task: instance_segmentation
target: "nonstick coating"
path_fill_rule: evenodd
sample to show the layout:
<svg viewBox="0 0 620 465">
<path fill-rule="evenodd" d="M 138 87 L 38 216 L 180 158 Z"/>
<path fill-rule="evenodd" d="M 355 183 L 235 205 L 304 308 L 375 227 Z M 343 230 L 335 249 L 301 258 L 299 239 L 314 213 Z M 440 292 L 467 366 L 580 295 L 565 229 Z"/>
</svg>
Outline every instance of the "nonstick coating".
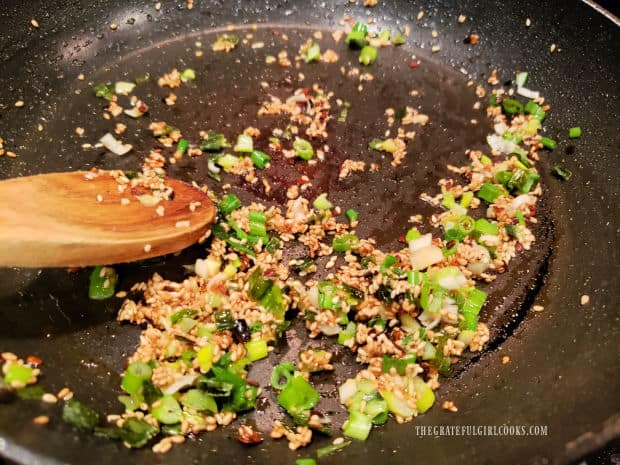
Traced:
<svg viewBox="0 0 620 465">
<path fill-rule="evenodd" d="M 254 32 L 268 39 L 274 29 L 288 26 L 293 44 L 308 34 L 299 30 L 336 29 L 344 13 L 359 18 L 371 13 L 382 25 L 414 25 L 406 52 L 421 58 L 422 66 L 414 71 L 402 66 L 405 51 L 383 50 L 375 68 L 376 81 L 362 97 L 344 86 L 332 91 L 349 94 L 352 127 L 334 130 L 334 161 L 364 153 L 365 139 L 379 135 L 384 107 L 398 104 L 404 92 L 417 87 L 424 94 L 420 103 L 432 120 L 412 146 L 417 154 L 402 171 L 388 171 L 375 181 L 348 181 L 336 192 L 333 169 L 316 173 L 316 190 L 326 189 L 340 205 L 367 211 L 366 232 L 388 246 L 396 231 L 405 230 L 408 214 L 422 207 L 416 199 L 421 190 L 432 192 L 445 161 L 462 159 L 463 149 L 480 144 L 489 128 L 482 115 L 471 109 L 473 98 L 460 69 L 480 82 L 496 67 L 504 81 L 517 69 L 530 71 L 531 86 L 542 91 L 554 108 L 546 122 L 548 134 L 564 142 L 542 162 L 543 170 L 560 161 L 575 173 L 567 184 L 544 175 L 545 197 L 540 215 L 544 220 L 535 249 L 495 284 L 505 301 L 493 300 L 492 341 L 484 355 L 461 363 L 438 394 L 460 406 L 456 415 L 436 407 L 406 426 L 391 423 L 375 431 L 366 443 L 357 443 L 321 463 L 399 464 L 430 463 L 524 464 L 567 463 L 620 435 L 620 405 L 617 253 L 618 185 L 618 85 L 620 61 L 620 34 L 617 26 L 583 3 L 567 1 L 531 2 L 471 1 L 382 2 L 371 10 L 341 2 L 198 1 L 190 13 L 181 2 L 164 2 L 160 13 L 150 4 L 131 1 L 6 2 L 0 6 L 0 23 L 4 25 L 0 41 L 0 136 L 21 155 L 16 159 L 0 158 L 0 178 L 45 172 L 100 167 L 135 168 L 136 158 L 116 159 L 99 151 L 83 152 L 73 129 L 81 125 L 93 141 L 107 126 L 95 116 L 102 112 L 89 90 L 88 80 L 131 78 L 149 69 L 153 77 L 185 62 L 212 80 L 195 82 L 199 89 L 179 98 L 202 96 L 189 115 L 181 102 L 171 111 L 155 104 L 153 109 L 183 127 L 205 128 L 229 122 L 231 135 L 246 125 L 264 96 L 257 86 L 265 78 L 281 96 L 297 86 L 296 73 L 275 79 L 259 64 L 266 50 L 254 56 L 237 49 L 248 70 L 228 66 L 230 58 L 210 54 L 202 66 L 193 60 L 193 43 L 200 39 L 206 49 L 213 38 L 204 34 L 226 24 L 271 24 Z M 87 271 L 70 274 L 63 270 L 0 270 L 0 348 L 24 355 L 35 353 L 45 361 L 43 384 L 53 392 L 68 384 L 80 399 L 106 412 L 119 410 L 114 394 L 125 359 L 136 344 L 137 329 L 114 322 L 119 300 L 93 304 L 86 299 Z M 315 447 L 292 454 L 283 442 L 267 441 L 253 448 L 243 448 L 232 437 L 233 429 L 205 434 L 159 458 L 149 450 L 129 451 L 119 444 L 78 433 L 59 421 L 59 408 L 23 401 L 0 405 L 0 454 L 25 463 L 121 464 L 130 463 L 251 463 L 292 464 L 296 456 L 309 456 Z M 414 425 L 548 425 L 547 437 L 419 437 Z M 183 277 L 181 265 L 205 253 L 196 246 L 164 262 L 120 267 L 122 289 L 156 271 L 176 280 Z M 183 179 L 204 179 L 204 162 L 177 166 L 170 174 Z M 266 401 L 253 419 L 259 426 L 268 424 L 277 411 Z M 320 79 L 335 83 L 320 66 L 306 73 L 306 85 Z M 333 387 L 326 379 L 319 382 L 329 408 L 335 405 Z M 133 126 L 137 154 L 149 149 L 148 135 L 141 135 Z M 567 127 L 582 126 L 584 137 L 565 143 Z M 49 413 L 53 422 L 44 428 L 34 427 L 32 417 Z M 463 37 L 473 31 L 482 38 L 476 47 L 463 45 Z M 338 377 L 350 370 L 346 354 L 338 354 Z M 278 191 L 271 197 L 259 192 L 244 193 L 246 199 L 278 200 Z M 264 381 L 269 367 L 267 362 L 253 372 L 254 379 Z M 524 313 L 534 303 L 545 307 L 542 313 Z M 590 294 L 590 305 L 580 306 L 580 295 Z M 441 52 L 430 55 L 430 46 L 441 42 Z M 466 124 L 473 116 L 482 121 L 476 128 Z M 40 21 L 40 30 L 29 27 L 31 17 Z M 12 107 L 19 98 L 27 102 L 24 109 Z M 460 13 L 469 18 L 462 26 L 455 20 Z M 504 354 L 512 359 L 507 366 L 499 362 Z M 438 40 L 430 38 L 433 28 L 441 32 Z M 121 26 L 113 33 L 108 26 L 113 21 Z M 80 72 L 87 76 L 86 83 L 75 80 Z M 422 21 L 415 20 L 420 9 L 426 13 Z M 548 52 L 552 42 L 562 51 Z M 291 349 L 282 344 L 279 357 Z M 301 343 L 289 336 L 288 345 Z M 281 167 L 282 178 L 292 174 Z M 160 94 L 153 84 L 149 92 Z"/>
</svg>

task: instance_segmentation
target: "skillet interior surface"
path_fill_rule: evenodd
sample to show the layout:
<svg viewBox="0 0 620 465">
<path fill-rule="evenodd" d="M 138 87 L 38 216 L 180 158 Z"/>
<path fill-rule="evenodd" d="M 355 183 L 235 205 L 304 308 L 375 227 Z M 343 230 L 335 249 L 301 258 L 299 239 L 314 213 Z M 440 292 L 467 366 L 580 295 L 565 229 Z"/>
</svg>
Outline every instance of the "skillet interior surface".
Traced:
<svg viewBox="0 0 620 465">
<path fill-rule="evenodd" d="M 463 160 L 463 149 L 480 147 L 490 129 L 482 112 L 472 110 L 474 96 L 459 68 L 481 83 L 496 66 L 506 81 L 514 69 L 528 69 L 533 82 L 555 107 L 547 123 L 551 137 L 564 135 L 567 127 L 581 125 L 586 135 L 575 144 L 562 144 L 542 166 L 562 161 L 576 173 L 567 185 L 545 175 L 546 196 L 541 217 L 545 217 L 535 249 L 495 284 L 493 311 L 484 315 L 492 322 L 493 340 L 482 358 L 463 362 L 439 392 L 440 400 L 451 399 L 460 407 L 457 416 L 436 408 L 406 426 L 391 424 L 324 463 L 354 460 L 364 463 L 411 463 L 411 447 L 420 461 L 436 463 L 506 463 L 507 454 L 515 463 L 565 462 L 610 439 L 618 423 L 617 335 L 616 221 L 617 149 L 618 30 L 580 3 L 512 6 L 474 1 L 457 11 L 446 2 L 381 4 L 373 10 L 332 3 L 203 3 L 188 12 L 180 5 L 165 5 L 160 12 L 128 2 L 71 2 L 46 15 L 43 4 L 34 3 L 30 12 L 4 6 L 0 14 L 23 24 L 3 36 L 4 82 L 0 89 L 2 138 L 19 147 L 17 160 L 0 159 L 2 177 L 93 167 L 136 169 L 138 157 L 151 149 L 151 138 L 137 124 L 128 128 L 135 155 L 119 158 L 98 150 L 82 151 L 81 143 L 94 141 L 111 126 L 100 118 L 100 102 L 91 95 L 90 84 L 149 74 L 154 77 L 174 67 L 192 66 L 199 75 L 192 88 L 179 92 L 179 103 L 169 110 L 152 78 L 142 92 L 151 105 L 151 115 L 192 130 L 223 128 L 231 136 L 253 122 L 259 103 L 268 97 L 259 82 L 270 82 L 269 92 L 282 97 L 298 87 L 318 82 L 352 104 L 348 127 L 331 126 L 332 166 L 308 175 L 315 180 L 312 195 L 326 190 L 339 206 L 357 208 L 367 219 L 358 230 L 387 246 L 394 245 L 395 231 L 406 232 L 408 215 L 426 208 L 417 198 L 421 191 L 435 192 L 446 162 Z M 137 342 L 137 328 L 118 325 L 114 320 L 120 301 L 93 303 L 85 299 L 88 271 L 69 274 L 63 270 L 0 270 L 0 349 L 39 356 L 45 360 L 43 384 L 53 392 L 68 384 L 79 398 L 105 412 L 117 411 L 116 390 L 125 359 Z M 267 442 L 250 450 L 237 445 L 231 428 L 202 436 L 158 459 L 149 451 L 128 451 L 120 445 L 79 434 L 59 422 L 57 408 L 24 401 L 0 406 L 0 452 L 27 463 L 81 462 L 87 450 L 93 463 L 198 463 L 209 460 L 255 463 L 293 463 L 294 457 L 282 443 Z M 290 52 L 314 30 L 336 28 L 344 13 L 358 18 L 370 14 L 386 25 L 413 24 L 412 41 L 402 50 L 385 49 L 371 71 L 376 77 L 360 95 L 356 84 L 326 66 L 304 67 L 305 82 L 298 82 L 297 70 L 269 70 L 262 57 L 285 47 L 272 30 L 285 31 L 290 37 Z M 352 178 L 337 188 L 337 164 L 352 154 L 377 158 L 365 149 L 367 138 L 382 135 L 384 107 L 419 104 L 432 122 L 418 134 L 405 167 L 374 177 Z M 549 425 L 548 437 L 417 437 L 414 425 L 487 425 Z M 208 52 L 217 25 L 268 22 L 252 33 L 267 46 L 257 51 L 245 46 L 228 56 Z M 170 279 L 183 277 L 182 266 L 205 254 L 198 245 L 164 262 L 121 266 L 121 290 L 157 271 Z M 275 189 L 271 194 L 234 188 L 244 200 L 280 201 L 288 179 L 307 173 L 274 162 Z M 169 173 L 176 178 L 206 181 L 206 162 L 199 160 L 176 165 Z M 277 413 L 272 402 L 263 402 L 253 420 L 265 430 Z M 334 389 L 327 378 L 319 382 L 328 410 L 335 408 Z M 31 418 L 50 411 L 53 421 L 43 432 L 32 427 Z M 338 354 L 337 377 L 345 376 L 352 364 L 345 354 Z M 270 363 L 259 364 L 249 377 L 265 383 Z M 468 32 L 480 33 L 481 43 L 474 48 L 461 44 Z M 276 357 L 285 356 L 302 341 L 290 336 Z M 202 41 L 206 58 L 194 58 L 195 41 Z M 543 313 L 524 315 L 533 302 L 546 307 Z M 413 71 L 406 66 L 414 53 L 423 65 Z M 43 27 L 28 31 L 29 17 L 37 17 Z M 27 111 L 11 108 L 17 98 L 27 101 Z M 357 58 L 339 48 L 342 65 Z M 589 293 L 592 304 L 580 308 L 579 296 Z M 441 41 L 442 52 L 430 56 L 430 45 Z M 417 87 L 423 95 L 412 101 L 406 94 Z M 84 126 L 87 138 L 77 138 L 73 129 Z M 464 25 L 456 24 L 459 13 L 472 19 Z M 549 45 L 557 42 L 562 52 L 551 55 Z M 506 353 L 513 361 L 505 367 L 498 361 Z M 567 34 L 582 31 L 578 44 Z M 106 26 L 112 21 L 121 25 L 114 33 Z M 531 29 L 524 28 L 525 17 L 534 19 Z M 440 38 L 432 40 L 430 30 L 440 30 Z M 85 83 L 74 79 L 81 72 L 87 76 Z M 420 22 L 415 18 L 420 9 L 426 13 Z M 41 133 L 34 128 L 40 121 L 45 127 Z M 577 439 L 590 430 L 595 436 Z"/>
</svg>

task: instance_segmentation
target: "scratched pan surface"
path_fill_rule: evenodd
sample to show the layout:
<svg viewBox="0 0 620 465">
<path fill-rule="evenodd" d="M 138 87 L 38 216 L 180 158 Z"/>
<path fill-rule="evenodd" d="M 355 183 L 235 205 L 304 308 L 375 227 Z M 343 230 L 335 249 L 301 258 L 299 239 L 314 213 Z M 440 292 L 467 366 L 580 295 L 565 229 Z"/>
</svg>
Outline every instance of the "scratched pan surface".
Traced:
<svg viewBox="0 0 620 465">
<path fill-rule="evenodd" d="M 193 11 L 184 10 L 183 2 L 165 2 L 161 11 L 132 1 L 61 1 L 0 5 L 0 20 L 5 26 L 0 37 L 0 133 L 9 149 L 16 146 L 19 159 L 0 158 L 0 178 L 93 167 L 133 169 L 154 144 L 142 121 L 129 121 L 126 138 L 136 149 L 123 159 L 100 150 L 81 149 L 113 126 L 101 118 L 101 102 L 91 95 L 90 84 L 144 75 L 158 76 L 174 67 L 193 67 L 199 78 L 177 91 L 178 103 L 170 109 L 160 101 L 165 94 L 152 79 L 137 91 L 151 106 L 150 117 L 181 127 L 194 141 L 201 129 L 216 128 L 231 136 L 250 124 L 265 129 L 283 125 L 276 119 L 256 118 L 257 106 L 271 94 L 283 97 L 314 82 L 352 104 L 346 126 L 331 122 L 328 160 L 314 169 L 304 164 L 289 165 L 276 160 L 267 172 L 273 191 L 233 183 L 233 190 L 244 199 L 280 204 L 287 187 L 305 173 L 314 181 L 308 198 L 326 190 L 337 205 L 361 212 L 360 234 L 372 236 L 384 247 L 395 246 L 411 214 L 432 212 L 417 198 L 421 192 L 436 193 L 436 181 L 446 175 L 445 163 L 462 163 L 464 148 L 479 148 L 490 128 L 482 112 L 473 109 L 473 88 L 465 86 L 469 77 L 481 81 L 496 66 L 505 81 L 514 69 L 530 70 L 531 87 L 542 90 L 555 109 L 547 119 L 548 134 L 563 141 L 566 128 L 580 124 L 585 137 L 571 144 L 565 142 L 541 164 L 545 173 L 553 162 L 564 162 L 575 174 L 568 184 L 545 175 L 537 244 L 493 284 L 490 305 L 484 317 L 492 326 L 492 340 L 483 355 L 461 362 L 439 392 L 439 401 L 451 399 L 460 407 L 457 415 L 437 407 L 408 425 L 391 423 L 323 463 L 567 463 L 615 439 L 619 429 L 617 226 L 618 118 L 619 28 L 581 2 L 515 2 L 473 1 L 456 8 L 456 2 L 382 2 L 372 11 L 341 2 L 197 2 Z M 0 350 L 40 356 L 45 362 L 42 383 L 52 392 L 69 385 L 77 397 L 104 412 L 118 412 L 117 389 L 126 358 L 137 343 L 138 329 L 114 322 L 120 299 L 97 304 L 86 299 L 88 270 L 0 270 Z M 291 464 L 297 456 L 281 442 L 268 441 L 248 449 L 234 440 L 234 427 L 198 437 L 162 457 L 75 432 L 59 421 L 59 407 L 21 400 L 0 404 L 0 454 L 22 463 L 116 464 L 121 463 L 250 463 Z M 338 67 L 355 65 L 356 56 L 325 37 L 321 45 L 339 50 L 340 65 L 303 66 L 304 80 L 299 82 L 298 70 L 264 66 L 264 56 L 288 48 L 290 56 L 314 29 L 334 30 L 345 13 L 357 17 L 371 15 L 384 25 L 413 25 L 411 42 L 401 49 L 383 49 L 371 70 L 375 79 L 358 92 L 358 80 L 341 76 Z M 419 130 L 403 166 L 396 170 L 386 160 L 366 149 L 367 139 L 382 135 L 385 107 L 420 106 L 432 121 Z M 419 437 L 414 425 L 504 425 L 547 425 L 549 435 L 538 437 Z M 157 272 L 175 280 L 183 277 L 182 266 L 205 254 L 198 245 L 164 261 L 119 266 L 121 290 Z M 253 42 L 264 41 L 265 49 L 239 48 L 230 54 L 212 54 L 208 48 L 222 25 L 256 23 Z M 340 421 L 333 379 L 341 380 L 356 368 L 346 353 L 337 352 L 335 377 L 318 378 L 318 386 L 325 398 L 320 407 Z M 270 360 L 256 365 L 249 377 L 265 385 L 271 364 L 282 357 L 290 359 L 307 340 L 293 327 Z M 186 160 L 169 169 L 172 176 L 219 186 L 206 176 L 206 159 Z M 337 180 L 338 165 L 347 158 L 379 162 L 383 169 L 376 174 L 352 175 L 343 182 Z M 251 420 L 264 432 L 279 415 L 272 392 L 266 389 Z M 30 420 L 38 414 L 50 414 L 52 423 L 36 429 Z M 467 32 L 480 33 L 481 41 L 475 48 L 461 43 Z M 423 64 L 414 70 L 406 66 L 414 53 Z M 543 313 L 525 314 L 533 303 L 545 306 Z M 195 58 L 196 41 L 202 41 L 205 57 Z M 592 296 L 588 307 L 578 305 L 581 294 Z M 77 125 L 87 130 L 84 139 L 74 135 Z M 28 26 L 32 16 L 42 25 L 37 31 Z M 462 26 L 455 19 L 460 13 L 471 18 Z M 556 43 L 563 51 L 550 55 L 549 44 Z M 327 439 L 298 454 L 306 457 Z M 26 101 L 25 109 L 12 107 L 18 98 Z M 434 43 L 443 45 L 439 54 L 429 53 Z M 290 36 L 286 46 L 274 30 Z M 502 366 L 501 356 L 509 355 L 512 363 Z M 524 28 L 525 17 L 533 18 L 532 28 Z M 119 30 L 111 32 L 109 22 L 119 23 Z M 419 98 L 407 95 L 413 89 L 420 91 Z M 433 28 L 441 32 L 438 39 L 431 38 Z M 75 78 L 80 72 L 87 76 L 83 83 Z M 290 258 L 304 253 L 293 249 Z"/>
</svg>

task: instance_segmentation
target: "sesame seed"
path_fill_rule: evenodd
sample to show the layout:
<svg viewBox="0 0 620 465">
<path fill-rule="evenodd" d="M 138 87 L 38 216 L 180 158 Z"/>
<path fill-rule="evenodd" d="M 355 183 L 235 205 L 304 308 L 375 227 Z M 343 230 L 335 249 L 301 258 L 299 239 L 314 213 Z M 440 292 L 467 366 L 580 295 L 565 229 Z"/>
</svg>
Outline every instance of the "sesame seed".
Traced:
<svg viewBox="0 0 620 465">
<path fill-rule="evenodd" d="M 85 80 L 85 75 L 82 73 L 80 73 L 77 77 L 77 79 L 81 81 Z"/>
<path fill-rule="evenodd" d="M 31 19 L 30 23 L 34 28 L 38 28 L 40 27 L 39 22 L 35 19 L 33 19 L 35 18 Z"/>
<path fill-rule="evenodd" d="M 510 357 L 506 355 L 502 357 L 501 362 L 504 365 L 508 364 L 510 361 Z"/>
<path fill-rule="evenodd" d="M 438 45 L 435 45 L 434 47 L 433 45 L 431 49 L 432 53 L 436 53 L 440 51 L 441 49 L 442 48 Z"/>
<path fill-rule="evenodd" d="M 165 208 L 161 205 L 157 207 L 155 211 L 158 216 L 164 216 L 165 210 Z"/>
<path fill-rule="evenodd" d="M 75 133 L 79 136 L 83 136 L 85 131 L 84 129 L 80 127 L 76 127 L 75 129 Z"/>
<path fill-rule="evenodd" d="M 342 444 L 344 442 L 344 438 L 342 437 L 337 437 L 339 438 L 334 439 L 333 444 L 335 445 Z"/>
<path fill-rule="evenodd" d="M 57 394 L 58 399 L 67 400 L 73 398 L 73 392 L 67 387 L 62 388 Z"/>
<path fill-rule="evenodd" d="M 586 294 L 585 294 L 581 296 L 580 300 L 580 304 L 582 305 L 586 305 L 588 304 L 590 300 L 590 296 Z"/>
<path fill-rule="evenodd" d="M 158 3 L 155 3 L 154 7 L 156 11 L 159 11 L 161 8 L 161 2 L 156 2 Z"/>
<path fill-rule="evenodd" d="M 115 23 L 111 23 L 109 26 L 112 31 L 113 29 L 113 31 L 118 29 L 118 25 Z"/>
<path fill-rule="evenodd" d="M 202 50 L 199 50 L 195 51 L 195 56 L 198 57 L 198 58 L 203 56 L 203 52 Z"/>
<path fill-rule="evenodd" d="M 120 202 L 121 204 L 121 205 L 125 206 L 130 204 L 130 200 L 127 198 L 121 198 Z"/>
<path fill-rule="evenodd" d="M 544 310 L 544 307 L 541 305 L 534 305 L 532 308 L 533 311 L 540 312 Z"/>
<path fill-rule="evenodd" d="M 461 24 L 465 22 L 467 18 L 466 16 L 461 14 L 461 16 L 460 14 L 457 20 L 458 22 L 459 23 Z"/>
<path fill-rule="evenodd" d="M 118 298 L 124 298 L 128 295 L 126 291 L 120 291 L 115 294 L 115 296 Z"/>
<path fill-rule="evenodd" d="M 25 104 L 26 103 L 22 100 L 19 100 L 15 102 L 14 106 L 18 108 L 20 108 L 24 106 Z"/>
<path fill-rule="evenodd" d="M 556 44 L 551 44 L 550 49 L 550 53 L 553 53 L 556 49 Z"/>
<path fill-rule="evenodd" d="M 152 247 L 151 246 L 150 244 L 145 244 L 144 247 L 144 252 L 148 253 L 149 252 L 150 252 Z"/>
<path fill-rule="evenodd" d="M 39 123 L 37 126 L 37 130 L 40 132 L 43 131 L 44 128 L 42 124 Z"/>
<path fill-rule="evenodd" d="M 101 203 L 102 201 L 103 203 L 103 196 L 100 194 L 99 193 L 96 197 L 97 202 Z"/>
<path fill-rule="evenodd" d="M 40 415 L 42 416 L 38 416 L 33 419 L 33 423 L 37 424 L 38 425 L 44 425 L 48 423 L 49 423 L 49 417 L 44 415 Z"/>
<path fill-rule="evenodd" d="M 417 14 L 417 18 L 418 20 L 422 19 L 423 15 L 424 17 L 424 13 L 425 12 L 421 11 Z"/>
<path fill-rule="evenodd" d="M 17 154 L 11 151 L 7 151 L 6 154 L 7 157 L 12 158 L 16 158 L 17 156 Z"/>
<path fill-rule="evenodd" d="M 530 27 L 532 23 L 531 24 L 531 20 L 530 18 L 526 18 L 526 19 L 525 23 L 526 27 Z"/>
<path fill-rule="evenodd" d="M 57 403 L 57 397 L 53 394 L 49 393 L 45 393 L 42 397 L 41 400 L 46 403 L 53 404 Z"/>
<path fill-rule="evenodd" d="M 188 220 L 184 220 L 180 221 L 177 221 L 175 225 L 176 228 L 185 228 L 190 227 L 190 221 Z"/>
</svg>

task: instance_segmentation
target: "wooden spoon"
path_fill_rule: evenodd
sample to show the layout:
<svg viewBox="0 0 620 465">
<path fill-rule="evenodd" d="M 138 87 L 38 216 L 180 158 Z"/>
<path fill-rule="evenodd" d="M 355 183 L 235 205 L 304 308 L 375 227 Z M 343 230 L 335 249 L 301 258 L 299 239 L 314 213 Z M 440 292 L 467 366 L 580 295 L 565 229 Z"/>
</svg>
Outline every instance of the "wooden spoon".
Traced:
<svg viewBox="0 0 620 465">
<path fill-rule="evenodd" d="M 188 184 L 167 178 L 165 183 L 174 190 L 173 200 L 161 200 L 157 207 L 163 207 L 164 214 L 160 217 L 161 208 L 143 205 L 129 188 L 120 194 L 117 180 L 104 172 L 90 180 L 92 173 L 78 172 L 56 173 L 17 178 L 0 182 L 0 266 L 45 267 L 89 266 L 133 261 L 176 252 L 198 241 L 206 232 L 216 215 L 216 208 L 204 192 Z"/>
</svg>

